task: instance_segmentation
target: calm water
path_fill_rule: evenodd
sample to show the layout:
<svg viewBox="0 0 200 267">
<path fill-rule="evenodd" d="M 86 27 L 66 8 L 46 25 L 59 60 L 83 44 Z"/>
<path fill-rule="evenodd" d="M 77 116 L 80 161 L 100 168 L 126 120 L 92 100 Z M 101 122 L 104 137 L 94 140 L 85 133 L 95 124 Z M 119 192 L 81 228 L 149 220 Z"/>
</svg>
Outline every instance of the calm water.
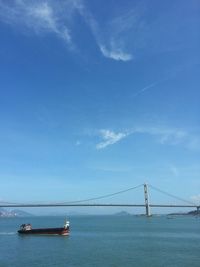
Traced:
<svg viewBox="0 0 200 267">
<path fill-rule="evenodd" d="M 71 234 L 69 237 L 55 236 L 19 236 L 16 232 L 19 225 L 23 223 L 31 223 L 35 227 L 53 227 L 61 226 L 64 221 L 64 217 L 42 217 L 20 218 L 0 218 L 0 267 L 35 267 L 42 266 L 74 267 L 78 266 L 85 267 L 102 267 L 107 266 L 118 267 L 173 267 L 200 267 L 200 218 L 188 217 L 183 217 L 172 219 L 168 219 L 165 217 L 159 217 L 151 218 L 128 216 L 121 217 L 111 216 L 74 216 L 70 218 L 71 228 Z"/>
</svg>

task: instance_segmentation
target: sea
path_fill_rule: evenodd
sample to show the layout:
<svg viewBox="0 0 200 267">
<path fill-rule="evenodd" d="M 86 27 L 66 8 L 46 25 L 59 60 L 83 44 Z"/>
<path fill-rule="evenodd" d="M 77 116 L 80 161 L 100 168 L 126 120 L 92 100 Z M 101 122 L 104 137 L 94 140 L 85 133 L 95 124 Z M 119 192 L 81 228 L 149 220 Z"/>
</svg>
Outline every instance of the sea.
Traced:
<svg viewBox="0 0 200 267">
<path fill-rule="evenodd" d="M 33 228 L 46 227 L 59 227 L 64 224 L 65 216 L 39 217 L 40 216 L 19 218 L 0 218 L 0 267 L 87 267 L 186 267 L 200 267 L 200 217 L 180 216 L 175 217 L 159 216 L 147 218 L 143 216 L 94 216 L 71 216 L 67 218 L 70 220 L 70 236 L 41 236 L 37 235 L 25 236 L 17 234 L 17 230 L 22 223 L 31 223 Z"/>
</svg>

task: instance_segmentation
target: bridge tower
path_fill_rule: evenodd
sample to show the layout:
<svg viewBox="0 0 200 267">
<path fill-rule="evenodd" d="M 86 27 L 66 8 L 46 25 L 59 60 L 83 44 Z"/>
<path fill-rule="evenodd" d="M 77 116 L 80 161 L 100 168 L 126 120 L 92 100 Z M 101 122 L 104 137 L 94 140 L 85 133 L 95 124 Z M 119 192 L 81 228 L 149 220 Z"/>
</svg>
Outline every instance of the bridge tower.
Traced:
<svg viewBox="0 0 200 267">
<path fill-rule="evenodd" d="M 148 190 L 148 186 L 145 182 L 144 187 L 144 194 L 145 202 L 146 212 L 146 216 L 149 217 L 151 216 L 151 213 L 149 203 L 149 197 Z"/>
<path fill-rule="evenodd" d="M 197 215 L 200 215 L 200 206 L 197 206 Z"/>
</svg>

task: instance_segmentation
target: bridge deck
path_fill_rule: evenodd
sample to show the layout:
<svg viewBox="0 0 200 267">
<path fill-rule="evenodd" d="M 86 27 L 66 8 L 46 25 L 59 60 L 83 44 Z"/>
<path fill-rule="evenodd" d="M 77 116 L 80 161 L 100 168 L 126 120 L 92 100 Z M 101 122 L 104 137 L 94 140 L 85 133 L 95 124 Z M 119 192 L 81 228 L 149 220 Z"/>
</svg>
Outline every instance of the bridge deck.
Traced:
<svg viewBox="0 0 200 267">
<path fill-rule="evenodd" d="M 9 208 L 22 207 L 20 208 L 26 207 L 30 207 L 28 208 L 35 207 L 146 207 L 146 205 L 144 204 L 72 204 L 52 204 L 43 204 L 37 203 L 39 204 L 0 204 L 0 208 Z M 178 207 L 183 208 L 199 208 L 199 206 L 197 205 L 182 205 L 164 204 L 149 204 L 150 207 L 155 207 L 170 208 L 174 208 Z"/>
</svg>

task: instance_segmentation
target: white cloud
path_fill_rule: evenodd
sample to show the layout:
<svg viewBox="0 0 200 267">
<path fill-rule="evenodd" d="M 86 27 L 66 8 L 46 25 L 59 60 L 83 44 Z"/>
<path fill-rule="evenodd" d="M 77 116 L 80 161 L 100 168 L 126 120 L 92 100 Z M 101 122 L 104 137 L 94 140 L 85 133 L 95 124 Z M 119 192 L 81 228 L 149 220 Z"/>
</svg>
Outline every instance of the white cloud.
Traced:
<svg viewBox="0 0 200 267">
<path fill-rule="evenodd" d="M 188 131 L 183 129 L 174 128 L 158 127 L 145 127 L 143 128 L 136 128 L 131 132 L 134 133 L 139 133 L 148 134 L 156 137 L 158 142 L 163 145 L 178 145 L 193 151 L 199 151 L 200 149 L 200 139 L 199 135 Z"/>
<path fill-rule="evenodd" d="M 165 31 L 161 31 L 169 22 L 168 17 L 161 14 L 150 23 L 145 20 L 145 13 L 148 5 L 142 1 L 134 4 L 120 6 L 120 8 L 107 8 L 103 19 L 99 19 L 95 14 L 90 11 L 90 6 L 92 1 L 76 0 L 11 0 L 0 0 L 0 20 L 14 26 L 21 26 L 33 31 L 38 34 L 45 33 L 52 33 L 66 42 L 69 48 L 75 48 L 73 37 L 74 24 L 76 26 L 74 22 L 75 15 L 79 14 L 85 21 L 89 27 L 93 35 L 100 52 L 105 57 L 113 60 L 126 62 L 131 60 L 141 53 L 144 48 L 148 47 L 151 51 L 162 51 L 166 49 L 166 42 L 168 42 L 167 49 L 174 46 L 173 38 L 168 38 Z M 181 25 L 174 26 L 173 20 L 172 20 L 169 33 L 177 31 Z M 162 37 L 157 42 L 155 36 L 159 36 L 159 33 Z M 150 89 L 144 87 L 141 92 Z"/>
<path fill-rule="evenodd" d="M 109 50 L 104 46 L 102 45 L 100 45 L 100 49 L 102 53 L 105 57 L 113 59 L 117 61 L 129 61 L 133 58 L 131 54 L 123 52 L 121 49 L 122 48 L 115 49 L 113 48 Z"/>
<path fill-rule="evenodd" d="M 38 34 L 47 32 L 56 34 L 60 38 L 61 38 L 69 44 L 71 44 L 71 37 L 70 32 L 65 22 L 62 18 L 63 15 L 61 11 L 54 5 L 52 1 L 32 1 L 16 0 L 10 3 L 2 1 L 0 1 L 0 19 L 7 23 L 15 26 L 18 25 L 25 27 L 33 31 Z"/>
<path fill-rule="evenodd" d="M 100 25 L 93 15 L 86 6 L 79 4 L 78 10 L 82 17 L 83 17 L 90 28 L 93 34 L 97 44 L 103 56 L 117 61 L 124 61 L 124 62 L 132 60 L 133 58 L 132 54 L 127 52 L 126 42 L 125 40 L 127 37 L 127 33 L 130 29 L 130 25 L 132 26 L 134 19 L 134 15 L 129 13 L 122 16 L 118 16 L 113 19 L 110 18 L 106 23 Z"/>
<path fill-rule="evenodd" d="M 134 94 L 133 97 L 137 97 L 139 95 L 152 88 L 153 88 L 159 84 L 160 82 L 157 81 L 157 82 L 152 83 L 144 87 Z"/>
<path fill-rule="evenodd" d="M 187 139 L 189 135 L 186 131 L 174 128 L 155 127 L 137 127 L 130 132 L 135 133 L 139 133 L 146 134 L 158 137 L 158 139 L 159 143 L 164 144 L 169 144 L 174 145 L 182 143 Z"/>
<path fill-rule="evenodd" d="M 134 19 L 134 14 L 128 15 L 128 17 L 126 12 L 123 16 L 118 15 L 112 20 L 112 13 L 108 21 L 105 25 L 99 23 L 92 13 L 90 11 L 83 0 L 67 0 L 63 1 L 45 0 L 20 0 L 6 1 L 0 0 L 0 20 L 20 29 L 25 28 L 38 34 L 51 33 L 62 39 L 67 43 L 69 48 L 75 48 L 72 38 L 72 24 L 75 14 L 78 14 L 85 20 L 91 31 L 98 47 L 103 56 L 117 61 L 121 61 L 125 62 L 133 59 L 132 54 L 128 52 L 126 45 L 127 40 L 125 40 L 130 27 Z"/>
<path fill-rule="evenodd" d="M 103 129 L 104 130 L 100 130 L 99 133 L 102 138 L 104 141 L 101 142 L 96 145 L 97 150 L 98 149 L 102 149 L 105 148 L 110 145 L 114 144 L 118 142 L 122 139 L 128 136 L 128 133 L 116 133 L 112 131 Z"/>
<path fill-rule="evenodd" d="M 200 149 L 200 138 L 196 135 L 194 135 L 184 130 L 175 128 L 153 127 L 136 127 L 128 131 L 126 131 L 118 133 L 112 132 L 114 131 L 104 129 L 99 131 L 100 135 L 100 137 L 104 140 L 95 146 L 98 149 L 102 149 L 108 146 L 116 143 L 129 135 L 139 134 L 148 135 L 154 137 L 156 141 L 162 145 L 169 145 L 173 146 L 178 145 L 193 151 L 199 151 Z M 178 170 L 174 167 L 170 170 L 177 176 L 178 174 Z"/>
</svg>

